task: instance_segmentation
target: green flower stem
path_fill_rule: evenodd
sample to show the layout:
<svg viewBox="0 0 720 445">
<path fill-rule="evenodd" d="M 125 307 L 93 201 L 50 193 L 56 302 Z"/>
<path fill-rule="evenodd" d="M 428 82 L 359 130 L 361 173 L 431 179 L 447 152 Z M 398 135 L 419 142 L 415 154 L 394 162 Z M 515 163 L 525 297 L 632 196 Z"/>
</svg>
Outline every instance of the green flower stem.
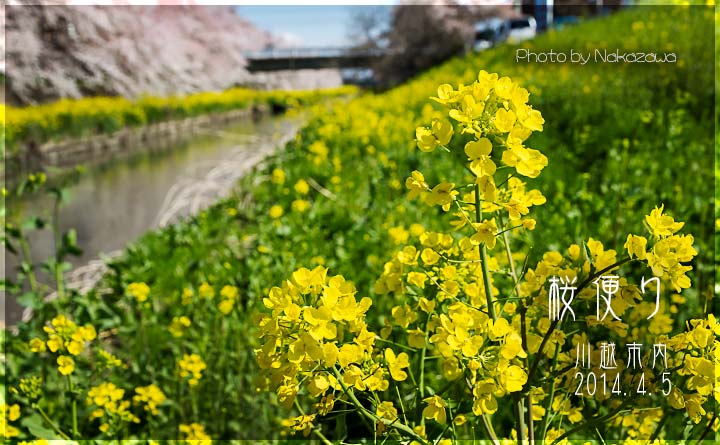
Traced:
<svg viewBox="0 0 720 445">
<path fill-rule="evenodd" d="M 39 285 L 32 264 L 32 259 L 30 251 L 30 247 L 28 242 L 23 233 L 21 233 L 18 239 L 24 261 L 30 266 L 27 274 L 30 287 L 32 291 L 39 291 Z"/>
<path fill-rule="evenodd" d="M 421 351 L 421 363 L 419 381 L 419 389 L 420 397 L 424 399 L 425 393 L 424 383 L 425 367 L 425 363 L 427 348 L 428 337 L 428 333 L 427 322 L 426 325 L 425 340 L 425 344 Z"/>
<path fill-rule="evenodd" d="M 488 311 L 494 323 L 497 320 L 492 297 L 489 269 L 487 263 L 487 256 L 485 244 L 481 243 L 479 247 L 486 295 L 487 299 Z M 520 398 L 516 398 L 515 415 L 518 434 L 520 444 L 525 444 L 527 440 L 524 409 L 524 401 Z M 508 259 L 511 269 L 511 275 L 515 282 L 515 286 L 518 287 L 518 281 L 515 272 L 514 264 L 509 246 L 507 231 L 503 231 L 503 235 L 505 242 Z M 482 219 L 482 215 L 479 185 L 475 184 L 475 204 L 476 220 L 479 224 Z"/>
<path fill-rule="evenodd" d="M 488 312 L 494 323 L 497 319 L 497 315 L 494 306 L 486 248 L 485 243 L 480 243 L 478 247 L 480 255 L 481 265 L 483 273 L 484 286 L 487 300 Z M 523 401 L 518 399 L 516 409 L 516 419 L 519 438 L 522 445 L 527 440 L 525 428 Z M 482 213 L 479 184 L 475 184 L 475 210 L 476 222 L 479 223 L 482 221 Z M 511 255 L 509 259 L 514 271 L 514 266 Z M 513 273 L 517 286 L 517 279 Z"/>
<path fill-rule="evenodd" d="M 511 229 L 506 229 L 500 232 L 502 234 L 507 258 L 510 269 L 510 274 L 515 286 L 516 297 L 520 298 L 521 336 L 523 349 L 527 352 L 528 348 L 527 341 L 526 311 L 527 309 L 521 297 L 520 288 L 520 282 L 517 274 L 510 244 L 510 240 L 508 230 Z M 534 429 L 534 424 L 532 412 L 532 396 L 528 390 L 525 401 L 527 405 L 527 424 L 529 444 L 534 445 L 535 440 Z M 519 417 L 524 416 L 522 400 L 518 400 Z M 524 361 L 524 365 L 527 370 L 529 366 L 529 361 L 526 354 Z"/>
<path fill-rule="evenodd" d="M 423 445 L 430 445 L 430 443 L 417 434 L 412 428 L 398 421 L 398 419 L 392 421 L 388 419 L 380 418 L 375 414 L 365 408 L 359 401 L 351 390 L 343 382 L 342 377 L 337 368 L 333 368 L 333 371 L 345 394 L 347 394 L 355 408 L 362 414 L 374 423 L 380 422 L 388 426 L 405 433 L 413 439 Z"/>
<path fill-rule="evenodd" d="M 420 421 L 422 426 L 426 425 L 425 424 L 425 418 L 421 415 L 422 411 L 419 409 L 420 405 L 420 401 L 425 398 L 425 388 L 424 384 L 425 370 L 425 365 L 427 349 L 428 335 L 428 323 L 426 323 L 425 343 L 421 351 L 421 363 L 419 381 L 419 389 L 420 399 L 417 404 L 419 415 L 420 413 Z"/>
<path fill-rule="evenodd" d="M 62 241 L 59 218 L 60 204 L 61 200 L 59 196 L 57 196 L 53 208 L 53 215 L 52 222 L 55 253 L 55 257 L 54 272 L 57 289 L 57 295 L 58 299 L 62 300 L 64 296 L 64 280 L 62 268 L 62 264 L 63 262 L 61 253 Z"/>
<path fill-rule="evenodd" d="M 73 392 L 73 385 L 71 376 L 67 374 L 67 383 L 68 391 L 70 394 L 72 401 L 71 407 L 72 415 L 72 428 L 73 438 L 78 438 L 79 434 L 78 429 L 77 406 L 77 401 Z"/>
<path fill-rule="evenodd" d="M 409 346 L 400 344 L 392 341 L 391 340 L 383 339 L 382 337 L 376 336 L 375 339 L 376 341 L 389 344 L 399 348 L 404 349 L 411 352 L 417 352 L 417 349 Z"/>
<path fill-rule="evenodd" d="M 500 443 L 495 432 L 491 422 L 486 413 L 481 415 L 482 424 L 488 436 L 494 445 L 499 445 Z"/>
<path fill-rule="evenodd" d="M 485 290 L 488 308 L 488 312 L 493 321 L 497 321 L 497 317 L 494 306 L 488 264 L 486 248 L 484 243 L 480 243 L 478 247 L 480 255 Z M 476 222 L 479 223 L 482 221 L 482 213 L 480 195 L 479 185 L 475 183 L 475 206 Z"/>
<path fill-rule="evenodd" d="M 36 405 L 35 406 L 35 407 L 41 416 L 51 427 L 54 431 L 64 439 L 67 440 L 72 440 L 69 436 L 60 429 L 48 416 L 42 408 Z"/>
<path fill-rule="evenodd" d="M 529 445 L 535 445 L 535 436 L 533 415 L 532 411 L 533 405 L 532 396 L 529 390 L 525 397 L 525 401 L 527 408 L 527 427 L 528 433 Z M 525 310 L 524 308 L 521 314 L 522 319 L 523 331 L 525 330 Z M 527 344 L 526 337 L 527 336 L 523 335 L 525 346 L 524 344 L 524 349 L 527 350 Z M 529 363 L 527 357 L 524 359 L 524 363 L 526 370 Z"/>
<path fill-rule="evenodd" d="M 552 378 L 551 383 L 550 390 L 548 396 L 548 401 L 546 405 L 546 410 L 545 415 L 542 422 L 542 429 L 541 427 L 542 435 L 541 440 L 544 441 L 546 436 L 549 424 L 552 405 L 554 397 L 556 383 L 554 378 Z M 550 375 L 552 376 L 556 370 L 560 348 L 559 344 L 556 344 Z"/>
</svg>

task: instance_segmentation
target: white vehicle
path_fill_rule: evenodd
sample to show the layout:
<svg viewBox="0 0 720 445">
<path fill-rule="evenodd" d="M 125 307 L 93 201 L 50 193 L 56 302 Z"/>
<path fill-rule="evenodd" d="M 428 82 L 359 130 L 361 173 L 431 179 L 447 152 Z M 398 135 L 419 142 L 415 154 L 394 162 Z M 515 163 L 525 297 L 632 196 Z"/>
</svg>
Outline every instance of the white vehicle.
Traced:
<svg viewBox="0 0 720 445">
<path fill-rule="evenodd" d="M 474 27 L 475 31 L 473 47 L 474 51 L 480 51 L 496 45 L 506 40 L 510 31 L 510 27 L 508 22 L 499 18 L 495 17 L 476 23 Z"/>
<path fill-rule="evenodd" d="M 509 25 L 510 29 L 508 39 L 511 42 L 518 42 L 534 38 L 537 32 L 537 27 L 536 20 L 530 16 L 509 20 Z"/>
</svg>

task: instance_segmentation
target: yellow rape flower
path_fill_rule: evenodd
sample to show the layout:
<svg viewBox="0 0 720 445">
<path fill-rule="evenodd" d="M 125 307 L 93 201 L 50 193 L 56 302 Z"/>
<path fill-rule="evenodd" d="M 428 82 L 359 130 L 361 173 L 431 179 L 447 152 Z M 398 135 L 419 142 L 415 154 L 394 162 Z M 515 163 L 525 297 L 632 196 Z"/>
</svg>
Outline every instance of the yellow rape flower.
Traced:
<svg viewBox="0 0 720 445">
<path fill-rule="evenodd" d="M 493 380 L 489 378 L 478 381 L 473 389 L 473 413 L 477 415 L 492 414 L 496 412 L 498 408 L 497 401 L 493 395 L 498 387 Z"/>
<path fill-rule="evenodd" d="M 218 309 L 223 315 L 227 315 L 231 312 L 234 307 L 234 300 L 230 299 L 226 299 L 217 304 Z"/>
<path fill-rule="evenodd" d="M 524 358 L 528 356 L 527 355 L 522 346 L 522 340 L 520 335 L 517 332 L 513 331 L 505 337 L 505 341 L 500 350 L 501 355 L 506 359 L 510 360 L 516 357 Z"/>
<path fill-rule="evenodd" d="M 38 353 L 43 352 L 46 350 L 46 346 L 42 339 L 36 338 L 32 338 L 29 343 L 29 346 L 32 352 Z"/>
<path fill-rule="evenodd" d="M 543 125 L 545 121 L 540 111 L 530 108 L 532 107 L 518 107 L 518 117 L 522 125 L 529 130 L 534 131 L 543 131 Z"/>
<path fill-rule="evenodd" d="M 300 213 L 303 213 L 310 209 L 311 205 L 309 201 L 302 199 L 299 199 L 292 201 L 291 206 L 293 211 Z"/>
<path fill-rule="evenodd" d="M 517 86 L 510 77 L 505 76 L 496 81 L 495 87 L 495 92 L 499 98 L 504 99 L 511 99 L 515 90 Z"/>
<path fill-rule="evenodd" d="M 208 283 L 204 282 L 200 286 L 198 290 L 199 297 L 205 299 L 210 299 L 214 298 L 215 295 L 215 291 L 213 287 Z"/>
<path fill-rule="evenodd" d="M 429 188 L 422 173 L 416 170 L 412 172 L 411 176 L 407 178 L 405 184 L 407 189 L 410 190 L 409 195 L 409 199 L 413 199 L 424 192 L 430 189 Z"/>
<path fill-rule="evenodd" d="M 442 182 L 434 187 L 431 191 L 431 193 L 426 196 L 426 201 L 428 205 L 441 205 L 444 211 L 448 211 L 450 206 L 455 199 L 455 197 L 460 193 L 453 189 L 455 185 L 454 183 Z"/>
<path fill-rule="evenodd" d="M 137 387 L 135 390 L 136 394 L 133 398 L 133 402 L 144 404 L 144 409 L 154 415 L 158 415 L 158 410 L 157 406 L 163 403 L 167 398 L 160 388 L 153 384 L 142 387 Z"/>
<path fill-rule="evenodd" d="M 402 244 L 406 242 L 409 238 L 409 233 L 403 226 L 392 227 L 392 228 L 388 229 L 388 233 L 395 244 Z"/>
<path fill-rule="evenodd" d="M 107 382 L 91 388 L 88 392 L 87 403 L 88 405 L 93 404 L 101 408 L 107 408 L 112 411 L 116 407 L 116 403 L 122 399 L 124 395 L 124 390 L 111 383 Z"/>
<path fill-rule="evenodd" d="M 496 165 L 490 158 L 490 154 L 492 150 L 492 144 L 488 138 L 481 138 L 476 141 L 471 141 L 466 144 L 464 149 L 470 163 L 470 168 L 477 177 L 492 176 L 496 171 Z"/>
<path fill-rule="evenodd" d="M 179 425 L 179 431 L 185 436 L 185 440 L 194 445 L 209 445 L 212 443 L 211 438 L 205 431 L 204 426 L 198 423 L 192 423 L 190 424 L 183 424 Z"/>
<path fill-rule="evenodd" d="M 186 287 L 185 289 L 184 287 L 181 296 L 181 304 L 185 306 L 191 304 L 193 299 L 194 294 L 192 290 L 192 289 Z"/>
<path fill-rule="evenodd" d="M 523 369 L 516 365 L 512 365 L 503 370 L 500 371 L 501 381 L 502 385 L 508 393 L 520 391 L 527 381 L 527 374 Z"/>
<path fill-rule="evenodd" d="M 476 101 L 472 94 L 465 94 L 460 102 L 460 109 L 451 109 L 449 112 L 449 116 L 460 123 L 467 125 L 471 125 L 474 121 L 482 116 L 486 104 L 482 101 Z"/>
<path fill-rule="evenodd" d="M 497 130 L 501 133 L 506 133 L 511 131 L 516 121 L 516 116 L 514 112 L 500 107 L 497 111 L 493 122 Z"/>
<path fill-rule="evenodd" d="M 386 348 L 384 354 L 392 378 L 396 381 L 404 381 L 407 377 L 407 373 L 402 369 L 409 367 L 409 358 L 407 354 L 403 352 L 396 356 L 393 350 L 389 348 Z"/>
<path fill-rule="evenodd" d="M 178 363 L 178 371 L 181 378 L 189 377 L 188 384 L 191 386 L 195 386 L 199 383 L 199 379 L 202 378 L 202 371 L 206 369 L 206 364 L 198 354 L 185 354 L 182 359 Z"/>
<path fill-rule="evenodd" d="M 299 179 L 296 183 L 295 182 L 294 189 L 298 194 L 305 195 L 309 193 L 310 189 L 308 182 L 303 179 Z"/>
<path fill-rule="evenodd" d="M 134 282 L 127 285 L 127 290 L 128 294 L 135 298 L 139 302 L 144 302 L 147 300 L 150 290 L 149 286 L 143 282 Z"/>
<path fill-rule="evenodd" d="M 447 419 L 446 416 L 446 411 L 445 409 L 447 405 L 446 402 L 439 396 L 436 395 L 423 399 L 423 401 L 427 406 L 423 410 L 422 414 L 424 418 L 428 419 L 432 419 L 441 424 L 445 424 Z"/>
<path fill-rule="evenodd" d="M 394 421 L 398 418 L 398 412 L 391 401 L 384 401 L 377 405 L 376 414 L 379 418 Z"/>
<path fill-rule="evenodd" d="M 172 321 L 168 329 L 174 337 L 182 337 L 186 329 L 191 325 L 191 321 L 188 317 L 184 316 L 178 317 L 173 317 Z"/>
<path fill-rule="evenodd" d="M 63 342 L 59 335 L 51 335 L 47 342 L 48 349 L 52 352 L 56 352 L 63 347 Z"/>
<path fill-rule="evenodd" d="M 239 296 L 239 291 L 237 287 L 229 285 L 225 285 L 220 291 L 220 295 L 225 298 L 231 299 L 235 299 Z"/>
<path fill-rule="evenodd" d="M 655 207 L 650 214 L 645 217 L 645 220 L 653 236 L 660 238 L 672 235 L 684 226 L 684 222 L 675 222 L 671 216 L 663 214 L 664 208 L 664 204 L 659 207 Z"/>
<path fill-rule="evenodd" d="M 280 218 L 284 213 L 284 212 L 283 208 L 279 205 L 274 205 L 269 209 L 268 213 L 271 218 L 276 219 Z"/>
<path fill-rule="evenodd" d="M 518 173 L 524 176 L 534 178 L 538 176 L 543 168 L 548 164 L 547 158 L 537 150 L 524 147 L 519 142 L 511 145 L 503 152 L 502 161 L 507 165 L 515 168 Z"/>
<path fill-rule="evenodd" d="M 289 428 L 295 431 L 302 431 L 303 435 L 307 437 L 310 433 L 313 427 L 313 422 L 315 419 L 315 413 L 310 415 L 302 415 L 288 419 L 284 419 L 281 423 L 282 426 Z"/>
<path fill-rule="evenodd" d="M 20 430 L 6 422 L 10 421 L 16 421 L 20 416 L 20 408 L 18 404 L 11 405 L 3 404 L 0 407 L 0 437 L 9 438 L 15 437 L 20 435 Z"/>
<path fill-rule="evenodd" d="M 629 234 L 627 238 L 626 242 L 623 247 L 628 251 L 630 258 L 636 257 L 640 260 L 646 260 L 646 251 L 647 239 L 641 236 Z"/>
<path fill-rule="evenodd" d="M 418 148 L 425 152 L 430 152 L 439 146 L 444 146 L 448 144 L 452 138 L 453 132 L 452 124 L 446 120 L 440 120 L 436 119 L 432 121 L 430 128 L 424 127 L 417 127 L 416 132 L 416 139 Z"/>
<path fill-rule="evenodd" d="M 62 355 L 58 357 L 56 361 L 58 366 L 58 371 L 63 375 L 70 375 L 74 371 L 75 367 L 75 362 L 71 357 Z"/>
<path fill-rule="evenodd" d="M 286 177 L 285 173 L 282 169 L 276 168 L 272 171 L 271 175 L 271 179 L 274 184 L 280 185 L 284 183 Z"/>
<path fill-rule="evenodd" d="M 425 284 L 427 277 L 426 273 L 414 272 L 409 272 L 407 278 L 408 283 L 423 289 L 425 288 Z"/>
<path fill-rule="evenodd" d="M 407 328 L 410 323 L 416 322 L 418 318 L 417 313 L 408 305 L 406 304 L 402 306 L 396 306 L 391 309 L 391 314 L 394 318 L 395 324 L 404 328 Z"/>
<path fill-rule="evenodd" d="M 437 97 L 431 97 L 431 100 L 433 100 L 444 105 L 446 105 L 459 101 L 460 96 L 453 88 L 450 84 L 441 84 L 437 89 Z"/>
<path fill-rule="evenodd" d="M 485 220 L 480 223 L 473 223 L 472 225 L 476 232 L 470 239 L 473 244 L 476 245 L 483 243 L 490 249 L 494 248 L 496 241 L 496 237 L 498 229 L 494 218 L 490 220 Z"/>
</svg>

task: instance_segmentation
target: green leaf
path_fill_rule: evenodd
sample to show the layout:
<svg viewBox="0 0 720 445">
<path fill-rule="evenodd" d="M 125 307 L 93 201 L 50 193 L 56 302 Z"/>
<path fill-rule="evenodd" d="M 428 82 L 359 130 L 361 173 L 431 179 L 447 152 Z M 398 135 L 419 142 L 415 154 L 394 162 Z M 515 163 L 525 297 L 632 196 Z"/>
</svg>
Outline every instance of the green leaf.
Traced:
<svg viewBox="0 0 720 445">
<path fill-rule="evenodd" d="M 77 245 L 77 233 L 75 229 L 70 229 L 63 235 L 63 239 L 62 250 L 63 254 L 68 254 L 76 256 L 82 255 L 82 251 Z"/>
<path fill-rule="evenodd" d="M 25 417 L 21 420 L 21 425 L 28 429 L 31 436 L 48 440 L 57 439 L 62 439 L 52 430 L 45 426 L 45 422 L 39 414 L 32 414 L 32 415 Z"/>
<path fill-rule="evenodd" d="M 43 304 L 42 299 L 37 293 L 33 292 L 27 292 L 16 298 L 17 303 L 24 307 L 35 309 L 40 309 Z"/>
</svg>

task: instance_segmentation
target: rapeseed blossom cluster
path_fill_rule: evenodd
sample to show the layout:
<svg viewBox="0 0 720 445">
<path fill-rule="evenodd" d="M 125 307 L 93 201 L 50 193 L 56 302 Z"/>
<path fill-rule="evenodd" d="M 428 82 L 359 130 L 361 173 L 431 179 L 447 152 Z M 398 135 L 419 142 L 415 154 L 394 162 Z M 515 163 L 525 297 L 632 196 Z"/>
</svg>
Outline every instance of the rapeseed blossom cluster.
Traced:
<svg viewBox="0 0 720 445">
<path fill-rule="evenodd" d="M 136 299 L 140 304 L 146 301 L 150 292 L 150 288 L 146 283 L 142 282 L 133 282 L 128 285 L 126 290 L 128 294 Z"/>
<path fill-rule="evenodd" d="M 202 92 L 181 96 L 156 97 L 148 96 L 135 100 L 118 97 L 87 97 L 79 99 L 62 99 L 48 104 L 24 107 L 13 107 L 4 105 L 0 106 L 0 129 L 4 130 L 9 151 L 13 152 L 33 138 L 38 139 L 40 143 L 59 137 L 78 137 L 101 133 L 110 133 L 124 128 L 158 123 L 180 118 L 195 116 L 212 112 L 222 112 L 273 103 L 292 108 L 302 103 L 316 102 L 325 98 L 353 95 L 358 91 L 355 87 L 343 86 L 343 87 L 309 91 L 260 91 L 243 88 L 233 88 L 220 92 Z"/>
<path fill-rule="evenodd" d="M 535 265 L 530 265 L 525 255 L 512 253 L 511 234 L 535 228 L 537 221 L 530 215 L 533 207 L 546 204 L 546 197 L 523 178 L 537 178 L 548 164 L 546 155 L 526 145 L 531 133 L 543 131 L 545 120 L 529 103 L 530 93 L 509 78 L 481 71 L 471 85 L 441 85 L 432 100 L 445 110 L 422 113 L 431 123 L 415 128 L 415 146 L 424 153 L 448 155 L 462 167 L 463 176 L 433 184 L 417 169 L 405 181 L 409 197 L 452 213 L 448 231 L 428 231 L 421 225 L 385 227 L 396 249 L 372 289 L 378 297 L 390 302 L 388 312 L 373 315 L 369 298 L 355 299 L 355 287 L 342 276 L 329 277 L 326 268 L 298 269 L 279 287 L 273 287 L 263 302 L 268 312 L 259 319 L 263 344 L 255 353 L 263 374 L 264 386 L 275 392 L 280 403 L 301 412 L 281 422 L 288 430 L 322 437 L 323 422 L 339 403 L 369 421 L 377 434 L 422 443 L 449 443 L 458 437 L 454 430 L 469 422 L 484 428 L 489 438 L 495 435 L 488 416 L 498 413 L 504 403 L 512 404 L 515 418 L 513 437 L 525 441 L 531 433 L 535 439 L 567 443 L 568 426 L 581 424 L 588 419 L 587 402 L 571 393 L 575 349 L 591 343 L 586 332 L 566 330 L 548 318 L 548 281 L 557 275 L 579 285 L 575 301 L 579 315 L 594 308 L 596 293 L 591 283 L 603 274 L 614 273 L 629 261 L 640 261 L 677 292 L 690 286 L 688 263 L 696 256 L 692 236 L 677 234 L 684 225 L 666 214 L 662 205 L 644 218 L 651 236 L 628 235 L 625 257 L 593 237 L 560 251 L 546 251 Z M 614 339 L 633 338 L 646 343 L 665 340 L 676 355 L 668 357 L 668 367 L 680 369 L 681 381 L 670 394 L 670 406 L 683 409 L 696 424 L 707 414 L 702 406 L 710 396 L 717 398 L 717 383 L 711 372 L 718 363 L 713 320 L 691 320 L 688 332 L 668 339 L 671 323 L 664 310 L 677 311 L 676 305 L 657 307 L 628 279 L 618 278 L 618 290 L 610 305 L 617 318 L 581 317 L 588 330 L 601 329 Z M 661 411 L 639 408 L 634 418 L 608 416 L 633 431 L 632 437 L 647 437 L 661 421 Z M 611 395 L 597 393 L 594 398 L 611 412 L 624 406 Z M 592 371 L 598 372 L 600 345 L 595 341 Z M 660 381 L 664 369 L 644 371 L 649 380 Z M 632 376 L 622 375 L 622 385 L 637 383 Z M 375 332 L 368 327 L 369 319 L 381 326 Z M 301 195 L 305 187 L 300 180 L 294 190 Z M 620 371 L 605 371 L 612 381 Z M 619 357 L 618 369 L 627 364 Z"/>
<path fill-rule="evenodd" d="M 90 418 L 102 420 L 98 430 L 104 433 L 110 432 L 112 427 L 118 428 L 129 423 L 139 423 L 140 419 L 130 411 L 131 401 L 124 399 L 125 391 L 112 383 L 107 382 L 90 388 L 88 392 L 86 402 L 88 406 L 93 406 L 96 408 L 90 413 Z"/>
<path fill-rule="evenodd" d="M 379 336 L 368 330 L 364 317 L 372 301 L 364 297 L 358 304 L 354 287 L 341 276 L 327 278 L 327 268 L 299 269 L 282 286 L 273 288 L 264 302 L 271 314 L 263 316 L 259 323 L 265 343 L 255 353 L 269 385 L 283 405 L 291 407 L 301 391 L 318 400 L 315 413 L 304 413 L 285 422 L 288 427 L 309 435 L 320 415 L 326 414 L 338 398 L 352 405 L 354 391 L 375 393 L 374 409 L 370 412 L 360 405 L 355 408 L 374 418 L 381 432 L 395 429 L 418 441 L 428 440 L 421 418 L 407 425 L 399 421 L 398 401 L 383 399 L 392 381 L 396 386 L 407 381 L 416 365 L 424 375 L 426 365 L 417 354 L 436 356 L 438 373 L 450 384 L 463 382 L 473 402 L 469 415 L 480 416 L 493 413 L 498 409 L 497 398 L 523 390 L 529 376 L 522 366 L 527 353 L 521 334 L 519 314 L 509 320 L 495 315 L 495 305 L 486 286 L 494 286 L 490 272 L 499 270 L 498 260 L 485 258 L 485 249 L 494 247 L 501 230 L 506 229 L 501 209 L 515 228 L 533 229 L 535 221 L 526 217 L 530 207 L 546 202 L 538 190 L 528 190 L 520 178 L 510 177 L 499 188 L 494 179 L 500 161 L 524 176 L 536 177 L 548 162 L 544 155 L 523 145 L 533 131 L 542 131 L 542 115 L 527 104 L 529 93 L 509 79 L 482 71 L 474 84 L 456 89 L 442 84 L 434 100 L 448 108 L 447 117 L 436 117 L 429 126 L 416 128 L 417 148 L 428 153 L 440 147 L 453 154 L 452 137 L 457 133 L 452 121 L 456 122 L 464 139 L 471 138 L 459 154 L 473 178 L 474 191 L 462 194 L 448 181 L 430 187 L 422 173 L 416 170 L 406 181 L 411 198 L 420 197 L 428 204 L 441 206 L 445 212 L 457 205 L 455 231 L 470 230 L 467 235 L 426 231 L 419 225 L 410 232 L 398 226 L 389 230 L 396 243 L 405 245 L 393 256 L 373 289 L 378 295 L 393 295 L 404 302 L 393 307 Z M 422 397 L 422 418 L 445 425 L 451 404 L 440 394 Z M 464 423 L 468 413 L 461 412 L 453 422 Z M 482 214 L 497 213 L 494 218 L 476 218 Z M 417 244 L 406 245 L 411 236 Z M 513 304 L 507 303 L 507 310 L 512 313 Z"/>
<path fill-rule="evenodd" d="M 454 183 L 442 182 L 434 186 L 427 185 L 423 173 L 416 171 L 406 179 L 406 186 L 410 191 L 410 200 L 420 195 L 428 205 L 438 205 L 448 212 L 453 202 L 458 205 L 456 225 L 460 228 L 466 224 L 471 225 L 477 230 L 476 243 L 484 242 L 488 248 L 493 248 L 498 222 L 494 219 L 471 220 L 468 216 L 473 214 L 476 200 L 474 194 L 478 192 L 482 213 L 492 214 L 501 209 L 507 211 L 509 220 L 529 229 L 534 228 L 535 221 L 529 218 L 522 220 L 532 206 L 545 203 L 545 197 L 537 190 L 526 191 L 524 182 L 511 175 L 507 176 L 508 186 L 499 191 L 494 178 L 500 163 L 515 170 L 518 175 L 536 178 L 547 164 L 547 157 L 537 150 L 525 146 L 525 142 L 534 131 L 542 131 L 544 120 L 539 112 L 528 105 L 529 92 L 508 78 L 481 71 L 476 81 L 469 85 L 460 85 L 456 90 L 449 84 L 441 85 L 432 99 L 448 108 L 448 116 L 435 118 L 429 127 L 418 127 L 416 131 L 417 146 L 423 151 L 430 152 L 439 147 L 467 160 L 465 167 L 474 176 L 475 190 L 460 199 Z M 454 134 L 453 126 L 448 118 L 458 123 L 463 140 L 471 139 L 465 143 L 462 153 L 456 153 L 455 149 L 447 146 Z"/>
<path fill-rule="evenodd" d="M 8 405 L 4 403 L 0 407 L 0 432 L 2 432 L 2 438 L 9 439 L 18 436 L 20 432 L 17 427 L 10 424 L 10 422 L 16 422 L 20 417 L 20 408 L 18 404 Z"/>
<path fill-rule="evenodd" d="M 95 328 L 91 325 L 79 326 L 64 315 L 59 315 L 54 318 L 48 326 L 44 326 L 43 329 L 47 335 L 47 341 L 40 338 L 34 338 L 30 340 L 29 345 L 31 351 L 37 353 L 49 352 L 57 355 L 56 361 L 59 373 L 66 376 L 72 374 L 75 369 L 75 361 L 71 356 L 79 356 L 84 350 L 87 343 L 95 339 L 97 335 Z"/>
<path fill-rule="evenodd" d="M 133 398 L 133 401 L 143 405 L 144 410 L 154 415 L 158 415 L 158 405 L 162 404 L 166 400 L 166 396 L 158 386 L 152 384 L 147 386 L 134 388 L 136 394 Z"/>
<path fill-rule="evenodd" d="M 202 373 L 207 367 L 206 363 L 203 360 L 198 354 L 184 354 L 184 356 L 178 361 L 177 366 L 179 376 L 183 379 L 187 379 L 188 385 L 192 387 L 198 385 L 199 381 L 202 377 Z"/>
<path fill-rule="evenodd" d="M 422 232 L 416 237 L 418 245 L 407 245 L 397 252 L 392 260 L 385 264 L 384 271 L 375 284 L 375 292 L 380 295 L 394 295 L 405 300 L 404 304 L 392 307 L 392 319 L 381 332 L 382 337 L 406 338 L 407 345 L 418 350 L 427 349 L 428 353 L 436 353 L 440 358 L 438 370 L 449 382 L 464 378 L 473 389 L 475 415 L 495 412 L 498 406 L 495 396 L 520 391 L 527 380 L 527 374 L 519 365 L 519 360 L 526 357 L 519 331 L 519 317 L 513 325 L 504 318 L 493 320 L 482 308 L 487 300 L 482 282 L 483 272 L 479 262 L 480 252 L 469 235 L 458 239 L 446 233 Z M 491 271 L 496 271 L 499 266 L 496 260 L 489 265 Z"/>
<path fill-rule="evenodd" d="M 218 310 L 224 315 L 228 315 L 232 310 L 239 295 L 239 292 L 237 287 L 229 285 L 224 285 L 220 292 L 221 300 L 218 304 Z"/>
<path fill-rule="evenodd" d="M 653 243 L 652 248 L 646 249 L 648 242 L 643 236 L 629 235 L 624 247 L 628 250 L 629 254 L 647 262 L 654 275 L 670 283 L 677 292 L 690 287 L 690 279 L 686 274 L 693 267 L 682 263 L 689 263 L 697 255 L 697 251 L 693 248 L 693 236 L 676 234 L 683 226 L 684 222 L 676 222 L 672 216 L 664 214 L 664 204 L 652 210 L 645 218 L 645 222 L 650 232 Z"/>
<path fill-rule="evenodd" d="M 262 303 L 273 313 L 260 318 L 259 325 L 264 343 L 256 352 L 259 365 L 266 372 L 268 386 L 277 393 L 279 402 L 288 407 L 293 405 L 302 381 L 312 397 L 322 397 L 327 391 L 341 387 L 338 378 L 343 384 L 361 389 L 380 387 L 384 385 L 383 371 L 379 367 L 368 369 L 366 365 L 373 350 L 375 335 L 367 330 L 364 316 L 372 301 L 366 297 L 357 302 L 355 286 L 340 276 L 328 277 L 326 268 L 319 266 L 312 270 L 302 268 L 293 273 L 291 279 L 284 282 L 282 287 L 273 287 Z"/>
<path fill-rule="evenodd" d="M 213 442 L 211 438 L 206 432 L 204 426 L 198 423 L 192 423 L 190 424 L 183 424 L 179 425 L 179 430 L 183 435 L 186 443 L 194 445 L 209 445 Z"/>
</svg>

